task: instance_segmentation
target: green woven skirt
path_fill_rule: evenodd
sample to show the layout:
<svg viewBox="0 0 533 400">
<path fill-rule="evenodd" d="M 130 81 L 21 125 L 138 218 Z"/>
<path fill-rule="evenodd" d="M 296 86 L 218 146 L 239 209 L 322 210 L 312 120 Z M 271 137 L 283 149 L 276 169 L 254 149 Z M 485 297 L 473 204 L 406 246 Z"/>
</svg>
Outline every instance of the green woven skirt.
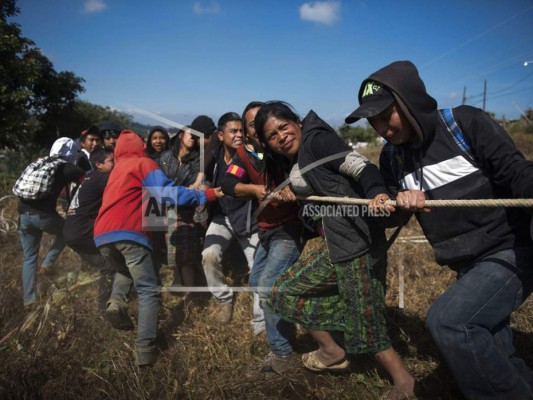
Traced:
<svg viewBox="0 0 533 400">
<path fill-rule="evenodd" d="M 351 354 L 374 353 L 388 349 L 391 345 L 387 333 L 385 313 L 385 287 L 386 259 L 369 266 L 369 257 L 365 255 L 350 261 L 333 264 L 330 259 L 325 239 L 317 239 L 319 245 L 301 254 L 299 260 L 280 276 L 272 289 L 268 305 L 283 319 L 299 324 L 309 329 L 339 331 L 344 332 L 344 345 L 346 352 Z"/>
</svg>

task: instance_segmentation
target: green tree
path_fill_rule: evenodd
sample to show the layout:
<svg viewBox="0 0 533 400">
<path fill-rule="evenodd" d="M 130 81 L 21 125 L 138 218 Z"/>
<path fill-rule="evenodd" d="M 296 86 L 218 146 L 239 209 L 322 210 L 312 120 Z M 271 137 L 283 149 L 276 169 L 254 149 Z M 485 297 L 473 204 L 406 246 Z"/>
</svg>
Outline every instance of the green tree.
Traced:
<svg viewBox="0 0 533 400">
<path fill-rule="evenodd" d="M 59 128 L 58 121 L 65 111 L 70 109 L 78 94 L 84 91 L 82 84 L 84 80 L 71 72 L 59 72 L 55 71 L 52 64 L 35 45 L 33 41 L 22 36 L 19 25 L 8 21 L 8 19 L 17 15 L 19 11 L 15 0 L 1 0 L 0 6 L 0 147 L 6 147 L 25 152 L 34 152 L 35 148 L 51 145 L 54 140 L 62 134 Z"/>
<path fill-rule="evenodd" d="M 49 129 L 51 135 L 55 129 L 62 136 L 67 136 L 73 138 L 79 137 L 80 133 L 91 125 L 98 125 L 105 121 L 113 121 L 123 128 L 131 128 L 134 123 L 132 116 L 122 112 L 81 100 L 74 100 L 70 107 L 64 108 L 61 112 L 57 114 L 56 118 L 50 125 L 46 125 L 41 129 Z"/>
<path fill-rule="evenodd" d="M 375 143 L 379 137 L 374 130 L 366 124 L 366 127 L 356 126 L 351 126 L 347 124 L 343 124 L 339 129 L 340 134 L 342 138 L 346 141 L 350 141 L 354 143 L 361 142 Z"/>
</svg>

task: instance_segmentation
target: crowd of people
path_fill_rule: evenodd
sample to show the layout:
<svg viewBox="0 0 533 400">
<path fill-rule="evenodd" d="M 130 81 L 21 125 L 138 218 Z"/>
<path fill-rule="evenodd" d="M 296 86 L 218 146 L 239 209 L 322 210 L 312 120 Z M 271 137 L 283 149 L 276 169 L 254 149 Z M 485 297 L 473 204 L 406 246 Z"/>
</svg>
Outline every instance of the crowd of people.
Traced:
<svg viewBox="0 0 533 400">
<path fill-rule="evenodd" d="M 216 123 L 205 114 L 198 117 L 171 138 L 164 126 L 152 127 L 145 143 L 136 133 L 109 121 L 84 129 L 79 138 L 79 152 L 73 139 L 59 138 L 49 154 L 66 160 L 57 170 L 51 192 L 45 199 L 19 201 L 19 232 L 23 253 L 23 305 L 31 310 L 38 302 L 36 275 L 53 275 L 53 265 L 65 244 L 100 271 L 98 309 L 115 329 L 136 330 L 135 355 L 138 367 L 153 365 L 157 357 L 156 333 L 161 290 L 159 270 L 163 263 L 175 269 L 172 285 L 186 291 L 192 287 L 206 286 L 212 295 L 211 318 L 220 325 L 231 322 L 234 296 L 222 262 L 230 251 L 239 250 L 250 274 L 248 282 L 254 293 L 251 327 L 257 336 L 263 332 L 270 351 L 256 373 L 283 373 L 300 365 L 313 372 L 342 372 L 350 368 L 350 355 L 372 354 L 391 376 L 394 386 L 385 399 L 416 398 L 417 383 L 392 346 L 387 331 L 385 300 L 387 260 L 386 228 L 405 225 L 414 214 L 434 250 L 435 260 L 457 272 L 457 280 L 430 307 L 425 323 L 464 396 L 470 399 L 530 399 L 533 391 L 533 372 L 515 353 L 509 315 L 526 300 L 533 288 L 533 249 L 530 229 L 531 217 L 525 209 L 497 207 L 477 209 L 463 207 L 428 209 L 424 201 L 434 199 L 533 198 L 533 162 L 525 159 L 504 130 L 482 110 L 468 106 L 439 110 L 411 61 L 397 61 L 371 74 L 359 87 L 359 105 L 345 120 L 349 125 L 364 117 L 385 142 L 378 167 L 349 146 L 312 110 L 302 120 L 288 103 L 251 101 L 241 114 L 228 111 Z M 368 199 L 368 206 L 357 206 L 359 211 L 308 216 L 305 212 L 309 195 Z M 162 229 L 146 229 L 142 212 L 147 197 L 168 205 Z M 301 355 L 293 349 L 295 323 L 308 329 L 318 349 Z M 38 252 L 42 231 L 54 234 L 56 239 L 38 269 Z M 56 201 L 64 188 L 71 193 L 66 221 L 56 212 Z M 129 294 L 134 287 L 140 304 L 135 325 L 128 310 Z M 302 251 L 309 238 L 316 238 L 314 248 Z M 343 340 L 339 341 L 333 332 L 342 332 Z"/>
</svg>

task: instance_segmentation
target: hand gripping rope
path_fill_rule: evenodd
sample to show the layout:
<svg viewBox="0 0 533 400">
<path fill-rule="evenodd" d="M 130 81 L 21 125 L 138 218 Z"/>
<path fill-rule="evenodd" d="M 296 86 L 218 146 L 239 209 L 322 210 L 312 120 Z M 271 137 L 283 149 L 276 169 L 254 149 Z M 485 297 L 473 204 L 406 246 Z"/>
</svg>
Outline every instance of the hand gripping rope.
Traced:
<svg viewBox="0 0 533 400">
<path fill-rule="evenodd" d="M 463 199 L 461 200 L 425 200 L 424 206 L 429 208 L 450 207 L 525 207 L 523 208 L 533 207 L 533 199 Z M 357 205 L 368 205 L 371 200 L 365 199 L 342 197 L 331 197 L 309 196 L 307 197 L 296 197 L 300 200 L 315 202 L 335 203 Z M 398 304 L 399 308 L 404 309 L 404 303 L 405 284 L 404 275 L 404 266 L 401 261 L 398 266 L 398 287 L 399 293 Z M 400 243 L 426 243 L 427 241 L 424 236 L 405 236 L 396 238 Z M 396 201 L 392 200 L 387 200 L 382 204 L 396 207 Z"/>
</svg>

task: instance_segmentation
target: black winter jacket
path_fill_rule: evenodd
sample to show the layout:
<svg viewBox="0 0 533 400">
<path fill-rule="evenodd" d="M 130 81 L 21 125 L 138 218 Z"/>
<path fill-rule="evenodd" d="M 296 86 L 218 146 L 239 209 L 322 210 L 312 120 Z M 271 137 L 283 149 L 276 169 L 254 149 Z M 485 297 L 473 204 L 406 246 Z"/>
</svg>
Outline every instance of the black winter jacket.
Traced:
<svg viewBox="0 0 533 400">
<path fill-rule="evenodd" d="M 329 162 L 321 164 L 316 155 L 316 149 L 313 145 L 313 139 L 319 135 L 326 135 L 331 136 L 330 141 L 343 141 L 330 126 L 317 116 L 316 112 L 310 111 L 302 122 L 302 141 L 298 154 L 298 166 L 301 171 L 312 163 L 319 162 L 302 175 L 316 195 L 323 196 L 362 198 L 372 198 L 378 194 L 387 192 L 385 185 L 376 167 L 370 164 L 366 167 L 359 180 L 357 181 L 334 170 Z M 386 257 L 386 243 L 384 230 L 374 219 L 363 216 L 365 208 L 359 208 L 359 212 L 354 212 L 349 215 L 327 215 L 322 218 L 325 237 L 332 262 L 336 263 L 351 260 L 356 257 L 369 253 L 375 261 Z M 347 144 L 341 143 L 345 151 L 339 154 L 344 159 L 352 150 Z"/>
<path fill-rule="evenodd" d="M 254 206 L 253 199 L 245 200 L 228 195 L 226 195 L 218 200 L 217 205 L 214 209 L 213 214 L 222 214 L 227 216 L 235 233 L 240 236 L 249 235 L 258 231 L 257 219 L 253 217 Z M 226 176 L 225 170 L 223 174 L 218 173 L 220 168 L 223 168 L 224 152 L 223 144 L 215 147 L 211 155 L 214 161 L 210 164 L 214 167 L 212 172 L 206 171 L 206 175 L 212 176 L 213 187 L 224 186 L 224 180 Z M 222 179 L 218 178 L 223 175 Z"/>
<path fill-rule="evenodd" d="M 182 160 L 181 164 L 172 150 L 166 150 L 161 155 L 159 161 L 160 167 L 167 177 L 173 180 L 178 185 L 187 187 L 191 185 L 196 181 L 200 168 L 200 155 L 198 151 L 193 151 Z"/>
<path fill-rule="evenodd" d="M 427 199 L 484 199 L 533 196 L 533 162 L 525 160 L 505 131 L 482 110 L 468 106 L 461 106 L 453 109 L 453 115 L 471 148 L 472 162 L 467 154 L 458 147 L 438 113 L 436 101 L 428 94 L 415 66 L 406 60 L 390 64 L 376 72 L 363 82 L 361 89 L 370 80 L 379 82 L 391 91 L 397 103 L 417 132 L 417 140 L 397 147 L 389 143 L 383 149 L 380 160 L 380 166 L 386 182 L 392 192 L 402 189 L 423 190 Z M 510 208 L 434 208 L 428 213 L 418 213 L 417 218 L 434 250 L 437 262 L 457 270 L 498 251 L 519 246 L 530 246 L 529 227 L 530 218 L 523 210 Z M 361 101 L 362 90 L 358 95 Z M 389 154 L 395 154 L 393 160 Z"/>
</svg>

